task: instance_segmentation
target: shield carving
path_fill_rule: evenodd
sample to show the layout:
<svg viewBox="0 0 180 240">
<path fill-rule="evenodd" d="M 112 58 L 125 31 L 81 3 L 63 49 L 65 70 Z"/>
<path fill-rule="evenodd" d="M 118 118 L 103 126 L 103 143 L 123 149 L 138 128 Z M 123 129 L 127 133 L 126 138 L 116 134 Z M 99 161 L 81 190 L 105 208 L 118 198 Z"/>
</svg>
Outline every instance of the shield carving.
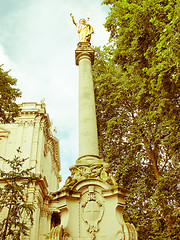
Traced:
<svg viewBox="0 0 180 240">
<path fill-rule="evenodd" d="M 98 232 L 99 228 L 98 229 L 98 224 L 101 220 L 103 216 L 104 210 L 102 203 L 96 199 L 96 197 L 92 198 L 88 198 L 88 200 L 81 205 L 82 215 L 84 221 L 88 224 L 88 228 L 87 230 L 91 235 L 93 240 L 94 238 L 95 240 L 95 233 Z"/>
</svg>

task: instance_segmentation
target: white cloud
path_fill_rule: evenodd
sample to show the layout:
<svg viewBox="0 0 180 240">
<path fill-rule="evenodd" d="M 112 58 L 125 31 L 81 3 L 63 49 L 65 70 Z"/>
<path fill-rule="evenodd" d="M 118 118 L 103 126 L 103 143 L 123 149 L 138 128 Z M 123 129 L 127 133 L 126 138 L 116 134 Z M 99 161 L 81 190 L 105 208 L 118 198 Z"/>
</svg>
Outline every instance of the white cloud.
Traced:
<svg viewBox="0 0 180 240">
<path fill-rule="evenodd" d="M 10 69 L 14 67 L 15 69 L 15 64 L 10 60 L 7 54 L 5 54 L 5 51 L 3 46 L 1 44 L 0 47 L 0 64 L 3 64 L 4 65 L 3 68 L 5 71 L 9 71 Z"/>
</svg>

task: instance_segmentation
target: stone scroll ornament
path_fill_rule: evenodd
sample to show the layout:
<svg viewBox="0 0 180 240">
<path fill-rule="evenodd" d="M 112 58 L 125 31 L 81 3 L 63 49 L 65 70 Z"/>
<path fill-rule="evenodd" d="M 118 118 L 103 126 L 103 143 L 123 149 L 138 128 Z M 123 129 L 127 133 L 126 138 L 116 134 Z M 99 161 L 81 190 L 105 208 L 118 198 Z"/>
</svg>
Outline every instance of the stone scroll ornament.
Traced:
<svg viewBox="0 0 180 240">
<path fill-rule="evenodd" d="M 117 185 L 116 180 L 112 174 L 109 174 L 109 164 L 105 163 L 103 165 L 99 165 L 95 164 L 96 165 L 92 165 L 84 166 L 86 165 L 78 166 L 74 166 L 70 168 L 71 174 L 66 180 L 65 184 L 61 190 L 62 191 L 69 190 L 73 188 L 77 182 L 87 179 L 93 179 L 93 178 L 97 180 L 98 179 L 102 181 L 106 182 L 110 185 L 118 186 Z"/>
<path fill-rule="evenodd" d="M 84 18 L 82 18 L 78 21 L 80 22 L 78 23 L 75 22 L 73 14 L 71 13 L 70 15 L 72 19 L 72 21 L 76 26 L 79 37 L 79 42 L 90 42 L 91 36 L 94 32 L 93 28 L 92 27 L 88 22 L 89 21 L 89 17 L 86 21 Z"/>
<path fill-rule="evenodd" d="M 62 225 L 58 225 L 58 226 L 52 228 L 49 234 L 49 236 L 47 236 L 49 240 L 72 240 L 71 236 L 69 234 L 65 232 Z"/>
<path fill-rule="evenodd" d="M 87 230 L 90 234 L 91 236 L 91 240 L 95 240 L 96 238 L 96 234 L 99 230 L 98 224 L 102 219 L 104 212 L 104 208 L 103 203 L 102 203 L 98 200 L 94 191 L 93 187 L 92 186 L 92 191 L 89 191 L 88 195 L 87 200 L 82 203 L 81 208 L 81 212 L 83 220 L 88 224 L 88 226 Z"/>
</svg>

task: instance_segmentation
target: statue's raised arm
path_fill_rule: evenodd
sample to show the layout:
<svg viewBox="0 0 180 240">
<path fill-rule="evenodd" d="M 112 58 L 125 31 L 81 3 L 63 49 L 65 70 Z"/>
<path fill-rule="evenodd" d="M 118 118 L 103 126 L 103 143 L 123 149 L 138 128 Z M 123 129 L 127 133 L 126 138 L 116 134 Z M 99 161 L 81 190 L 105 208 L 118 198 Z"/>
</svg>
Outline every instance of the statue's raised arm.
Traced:
<svg viewBox="0 0 180 240">
<path fill-rule="evenodd" d="M 76 26 L 77 24 L 74 19 L 74 17 L 72 13 L 70 13 L 71 19 L 72 17 L 72 21 Z"/>
<path fill-rule="evenodd" d="M 79 34 L 79 41 L 82 42 L 90 42 L 91 36 L 91 34 L 95 33 L 94 32 L 93 27 L 92 29 L 92 25 L 91 27 L 84 18 L 80 19 L 79 22 L 80 23 L 77 23 L 75 22 L 73 14 L 71 13 L 70 15 L 72 19 L 72 22 L 76 25 L 78 34 Z"/>
</svg>

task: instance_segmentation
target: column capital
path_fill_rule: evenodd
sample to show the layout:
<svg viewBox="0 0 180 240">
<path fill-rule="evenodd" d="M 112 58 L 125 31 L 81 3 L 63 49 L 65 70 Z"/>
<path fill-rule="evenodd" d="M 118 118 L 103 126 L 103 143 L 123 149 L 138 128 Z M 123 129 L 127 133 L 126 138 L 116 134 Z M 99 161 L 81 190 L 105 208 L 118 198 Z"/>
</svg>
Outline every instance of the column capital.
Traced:
<svg viewBox="0 0 180 240">
<path fill-rule="evenodd" d="M 94 51 L 92 47 L 91 48 L 91 43 L 85 42 L 79 42 L 77 45 L 77 47 L 75 51 L 75 55 L 76 65 L 80 65 L 79 64 L 80 59 L 84 58 L 88 58 L 91 62 L 92 66 L 94 63 Z"/>
</svg>

